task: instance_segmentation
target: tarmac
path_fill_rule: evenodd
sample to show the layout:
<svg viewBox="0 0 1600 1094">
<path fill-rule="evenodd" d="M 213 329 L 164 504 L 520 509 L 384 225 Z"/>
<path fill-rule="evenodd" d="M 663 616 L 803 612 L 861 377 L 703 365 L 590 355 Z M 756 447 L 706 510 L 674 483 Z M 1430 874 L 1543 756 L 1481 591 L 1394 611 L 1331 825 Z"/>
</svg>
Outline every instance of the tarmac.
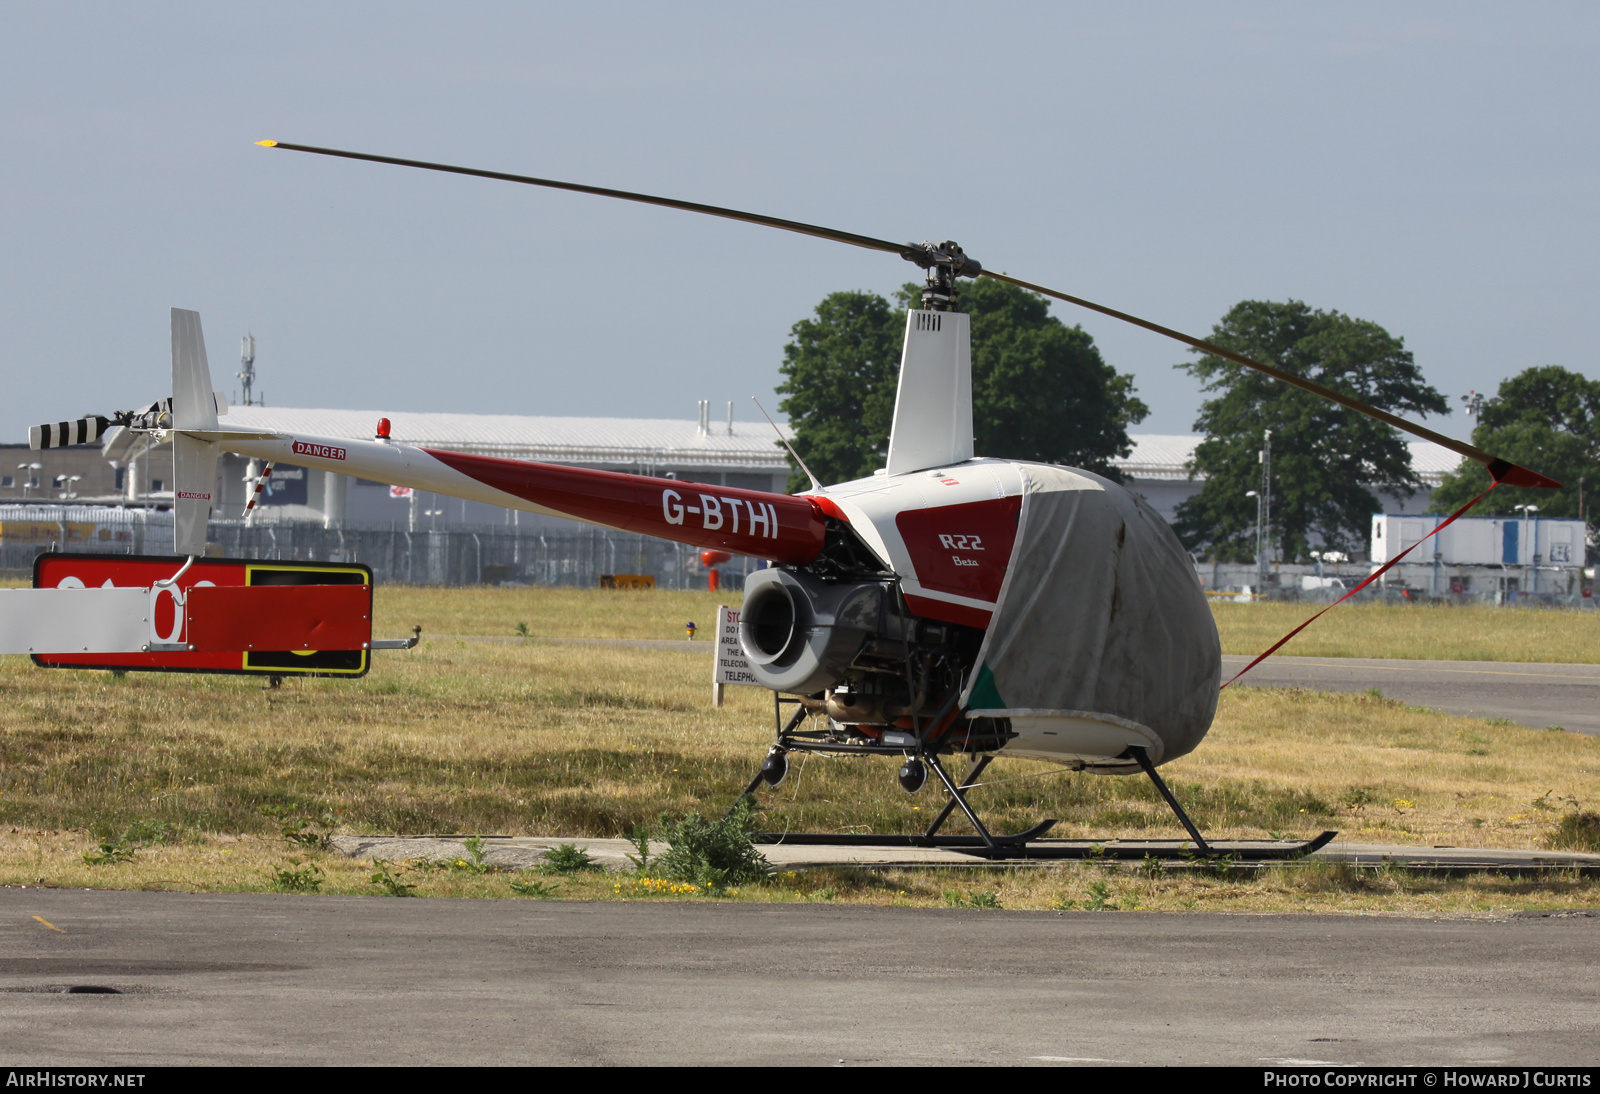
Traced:
<svg viewBox="0 0 1600 1094">
<path fill-rule="evenodd" d="M 1394 660 L 1273 656 L 1249 672 L 1234 686 L 1291 687 L 1343 692 L 1378 690 L 1386 697 L 1452 714 L 1481 718 L 1503 718 L 1531 728 L 1558 728 L 1586 734 L 1600 734 L 1600 665 L 1498 662 Z M 1251 657 L 1224 655 L 1223 678 L 1228 679 L 1251 661 Z"/>
<path fill-rule="evenodd" d="M 1006 1065 L 1219 1064 L 1327 1068 L 1357 1065 L 1595 1067 L 1600 1057 L 1600 918 L 1584 912 L 1484 920 L 1138 912 L 1023 912 L 789 904 L 417 899 L 7 888 L 0 891 L 0 1040 L 7 1065 L 144 1068 L 162 1065 Z M 65 994 L 68 987 L 115 988 L 120 994 Z"/>
</svg>

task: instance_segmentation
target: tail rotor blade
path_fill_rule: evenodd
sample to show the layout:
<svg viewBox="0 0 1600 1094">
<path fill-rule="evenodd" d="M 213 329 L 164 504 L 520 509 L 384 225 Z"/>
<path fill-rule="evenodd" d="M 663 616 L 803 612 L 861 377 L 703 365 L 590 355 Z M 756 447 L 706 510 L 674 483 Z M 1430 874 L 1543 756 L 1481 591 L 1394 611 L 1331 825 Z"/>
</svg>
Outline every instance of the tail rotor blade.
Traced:
<svg viewBox="0 0 1600 1094">
<path fill-rule="evenodd" d="M 111 420 L 103 416 L 87 416 L 76 420 L 46 424 L 30 427 L 29 434 L 30 450 L 40 450 L 92 443 L 99 440 L 112 424 Z"/>
</svg>

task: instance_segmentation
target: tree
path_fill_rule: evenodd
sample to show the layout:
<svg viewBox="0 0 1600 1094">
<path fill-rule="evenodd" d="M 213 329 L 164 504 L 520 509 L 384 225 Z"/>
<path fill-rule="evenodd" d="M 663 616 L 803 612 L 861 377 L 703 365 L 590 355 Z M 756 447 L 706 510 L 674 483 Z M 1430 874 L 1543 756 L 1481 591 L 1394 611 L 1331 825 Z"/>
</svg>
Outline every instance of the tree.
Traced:
<svg viewBox="0 0 1600 1094">
<path fill-rule="evenodd" d="M 1126 428 L 1144 418 L 1149 409 L 1135 396 L 1132 380 L 1105 363 L 1089 334 L 1049 316 L 1045 298 L 1003 283 L 981 279 L 962 286 L 961 309 L 971 314 L 975 451 L 980 455 L 1070 465 L 1117 478 L 1110 461 L 1132 451 Z M 795 428 L 797 451 L 824 481 L 862 477 L 883 466 L 890 433 L 905 315 L 871 293 L 835 293 L 818 305 L 816 317 L 796 324 L 785 354 L 782 408 Z M 919 307 L 920 285 L 907 284 L 898 295 L 901 307 Z"/>
<path fill-rule="evenodd" d="M 1479 448 L 1559 480 L 1563 485 L 1559 491 L 1499 486 L 1480 505 L 1484 515 L 1509 515 L 1517 504 L 1537 504 L 1541 516 L 1578 518 L 1581 504 L 1590 529 L 1600 527 L 1591 499 L 1600 483 L 1600 382 L 1554 365 L 1531 368 L 1501 383 L 1498 395 L 1483 406 L 1472 440 Z M 1435 513 L 1449 513 L 1488 487 L 1491 479 L 1483 465 L 1465 459 L 1455 473 L 1448 474 L 1431 499 Z"/>
<path fill-rule="evenodd" d="M 1204 403 L 1194 428 L 1206 435 L 1196 449 L 1192 471 L 1207 476 L 1200 492 L 1178 506 L 1176 531 L 1190 549 L 1203 545 L 1222 560 L 1247 560 L 1255 555 L 1256 500 L 1246 494 L 1260 485 L 1259 453 L 1266 430 L 1272 430 L 1272 490 L 1271 535 L 1288 561 L 1306 557 L 1313 535 L 1332 548 L 1350 550 L 1366 545 L 1377 490 L 1408 497 L 1419 484 L 1404 438 L 1394 429 L 1237 364 L 1208 354 L 1180 366 L 1201 379 L 1205 391 L 1219 393 Z M 1403 343 L 1375 323 L 1291 302 L 1244 301 L 1234 307 L 1212 331 L 1211 342 L 1398 414 L 1449 413 L 1445 398 L 1425 382 Z"/>
</svg>

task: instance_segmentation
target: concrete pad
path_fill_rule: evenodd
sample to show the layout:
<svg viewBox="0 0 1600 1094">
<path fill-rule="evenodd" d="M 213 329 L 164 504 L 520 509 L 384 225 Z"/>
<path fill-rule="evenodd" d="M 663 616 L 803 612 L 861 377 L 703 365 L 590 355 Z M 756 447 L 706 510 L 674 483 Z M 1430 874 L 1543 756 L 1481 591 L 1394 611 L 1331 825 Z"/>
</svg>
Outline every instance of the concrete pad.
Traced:
<svg viewBox="0 0 1600 1094">
<path fill-rule="evenodd" d="M 1539 850 L 1490 849 L 1334 842 L 1309 858 L 1371 867 L 1387 863 L 1421 869 L 1464 871 L 1579 869 L 1600 872 L 1600 855 Z M 777 870 L 843 866 L 888 867 L 970 867 L 987 865 L 986 859 L 954 849 L 878 846 L 822 846 L 799 844 L 769 844 L 759 848 Z M 569 842 L 588 852 L 604 869 L 630 872 L 634 867 L 628 856 L 637 852 L 629 840 L 575 837 L 484 837 L 485 863 L 505 870 L 537 869 L 546 851 Z M 402 861 L 418 859 L 438 860 L 467 857 L 463 837 L 435 836 L 400 837 L 335 836 L 332 849 L 351 858 Z M 1242 866 L 1252 862 L 1251 852 L 1277 846 L 1267 841 L 1229 841 L 1215 845 L 1220 854 L 1236 856 Z M 1091 849 L 1096 846 L 1116 846 L 1127 841 L 1039 840 L 1032 847 Z M 1193 846 L 1179 841 L 1137 841 L 1136 847 L 1178 854 Z M 1008 860 L 1003 866 L 1047 865 L 1058 860 Z M 668 844 L 653 840 L 651 856 L 666 852 Z"/>
</svg>

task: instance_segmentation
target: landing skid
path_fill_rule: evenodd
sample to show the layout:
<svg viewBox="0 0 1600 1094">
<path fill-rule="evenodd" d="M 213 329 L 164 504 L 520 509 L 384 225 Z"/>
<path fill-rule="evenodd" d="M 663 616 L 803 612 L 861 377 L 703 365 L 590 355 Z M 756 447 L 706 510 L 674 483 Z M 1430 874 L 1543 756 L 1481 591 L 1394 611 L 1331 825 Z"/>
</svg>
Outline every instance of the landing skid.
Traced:
<svg viewBox="0 0 1600 1094">
<path fill-rule="evenodd" d="M 975 849 L 988 850 L 985 843 L 980 836 L 942 835 L 911 835 L 905 834 L 879 835 L 867 833 L 762 833 L 756 837 L 756 843 L 822 846 L 860 846 L 937 848 L 961 850 Z M 996 835 L 991 837 L 1000 849 L 1025 849 L 1029 842 L 1038 838 L 1056 824 L 1056 820 L 1046 820 L 1021 833 L 1004 836 Z"/>
<path fill-rule="evenodd" d="M 1233 858 L 1255 862 L 1289 860 L 1303 857 L 1327 845 L 1338 833 L 1328 830 L 1310 840 L 1297 843 L 1251 841 L 1207 842 L 1162 778 L 1143 747 L 1130 747 L 1121 758 L 1134 760 L 1160 793 L 1192 840 L 1192 844 L 1179 841 L 1054 841 L 1035 843 L 1058 822 L 1050 818 L 1016 834 L 992 834 L 967 801 L 967 793 L 995 756 L 991 754 L 976 755 L 959 785 L 947 772 L 936 749 L 919 750 L 915 757 L 938 777 L 950 799 L 922 834 L 808 833 L 761 833 L 756 843 L 820 846 L 938 848 L 992 860 L 1127 860 L 1192 861 L 1198 859 Z M 786 754 L 790 751 L 906 755 L 904 748 L 875 745 L 847 745 L 808 739 L 796 732 L 807 712 L 801 707 L 786 725 L 780 724 L 777 742 L 736 802 L 752 796 L 763 783 L 777 785 L 787 772 Z M 938 831 L 958 807 L 977 834 L 968 836 L 940 835 Z"/>
<path fill-rule="evenodd" d="M 1051 840 L 1035 843 L 1032 833 L 1055 822 L 1046 822 L 991 850 L 978 837 L 851 834 L 825 833 L 763 833 L 755 841 L 763 845 L 932 848 L 956 852 L 987 861 L 1138 861 L 1152 859 L 1165 863 L 1191 863 L 1224 860 L 1240 864 L 1294 860 L 1309 855 L 1327 845 L 1338 833 L 1328 830 L 1309 840 L 1294 843 L 1258 841 L 1208 842 L 1209 853 L 1202 853 L 1189 841 L 1115 840 L 1106 842 Z"/>
</svg>

